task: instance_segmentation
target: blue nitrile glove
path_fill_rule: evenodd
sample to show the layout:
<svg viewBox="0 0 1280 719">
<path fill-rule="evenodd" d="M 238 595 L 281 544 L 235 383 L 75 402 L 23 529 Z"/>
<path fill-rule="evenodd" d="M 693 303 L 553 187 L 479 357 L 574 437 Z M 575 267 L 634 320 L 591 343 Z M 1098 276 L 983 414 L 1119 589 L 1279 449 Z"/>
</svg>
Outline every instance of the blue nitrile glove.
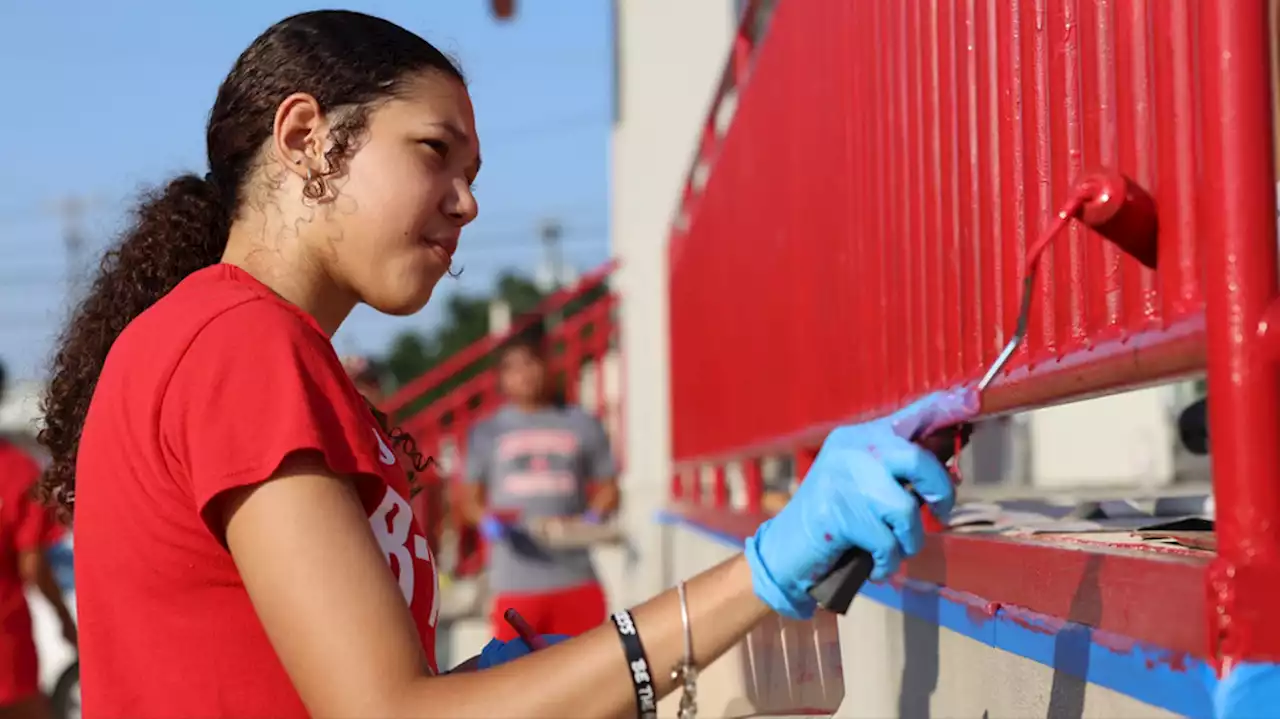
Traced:
<svg viewBox="0 0 1280 719">
<path fill-rule="evenodd" d="M 978 409 L 977 394 L 964 390 L 931 394 L 892 415 L 863 424 L 840 427 L 831 432 L 794 496 L 779 514 L 763 523 L 746 543 L 745 553 L 753 575 L 753 586 L 758 597 L 781 615 L 804 620 L 812 616 L 817 604 L 807 593 L 845 551 L 855 546 L 867 550 L 875 560 L 871 579 L 884 579 L 895 572 L 903 556 L 913 556 L 923 545 L 923 528 L 916 501 L 896 478 L 908 481 L 929 504 L 935 515 L 944 520 L 954 504 L 954 487 L 949 473 L 933 454 L 907 438 L 972 418 Z"/>
<path fill-rule="evenodd" d="M 478 527 L 481 534 L 487 541 L 492 542 L 496 541 L 502 538 L 506 535 L 508 527 L 498 518 L 490 514 L 485 514 Z"/>
<path fill-rule="evenodd" d="M 1234 666 L 1229 673 L 1218 682 L 1214 694 L 1214 718 L 1219 719 L 1268 719 L 1277 715 L 1277 709 L 1280 705 L 1280 665 L 1272 663 L 1260 663 L 1246 662 Z"/>
<path fill-rule="evenodd" d="M 598 511 L 588 509 L 582 516 L 582 521 L 589 524 L 600 524 L 604 519 Z"/>
<path fill-rule="evenodd" d="M 503 642 L 495 638 L 490 641 L 481 651 L 476 668 L 482 670 L 508 662 L 530 653 L 530 649 L 524 641 L 518 638 L 508 642 Z M 551 646 L 570 638 L 566 635 L 541 635 Z"/>
</svg>

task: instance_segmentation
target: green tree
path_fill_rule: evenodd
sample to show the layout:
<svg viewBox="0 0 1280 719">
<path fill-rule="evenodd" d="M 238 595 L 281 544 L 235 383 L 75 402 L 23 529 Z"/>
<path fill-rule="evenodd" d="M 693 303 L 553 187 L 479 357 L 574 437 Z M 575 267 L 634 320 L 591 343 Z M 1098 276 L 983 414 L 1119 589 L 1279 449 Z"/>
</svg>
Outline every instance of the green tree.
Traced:
<svg viewBox="0 0 1280 719">
<path fill-rule="evenodd" d="M 404 332 L 395 337 L 383 361 L 393 381 L 393 390 L 400 388 L 446 361 L 454 355 L 489 335 L 489 308 L 492 297 L 501 297 L 510 307 L 514 317 L 533 311 L 543 301 L 544 295 L 530 279 L 513 273 L 504 273 L 497 280 L 491 295 L 453 294 L 446 302 L 443 321 L 430 333 Z M 486 357 L 459 370 L 407 406 L 402 414 L 409 415 L 428 405 L 492 366 L 492 357 Z"/>
</svg>

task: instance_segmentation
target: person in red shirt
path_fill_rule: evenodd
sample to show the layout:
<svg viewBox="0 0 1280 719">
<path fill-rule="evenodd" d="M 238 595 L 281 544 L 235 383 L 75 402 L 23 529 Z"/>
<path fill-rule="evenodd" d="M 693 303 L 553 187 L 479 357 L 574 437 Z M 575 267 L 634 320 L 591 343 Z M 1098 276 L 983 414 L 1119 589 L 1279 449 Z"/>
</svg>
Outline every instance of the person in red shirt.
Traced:
<svg viewBox="0 0 1280 719">
<path fill-rule="evenodd" d="M 0 719 L 34 719 L 47 716 L 48 707 L 38 685 L 38 665 L 31 618 L 24 590 L 27 585 L 36 587 L 53 607 L 61 622 L 63 635 L 73 645 L 76 641 L 76 626 L 47 560 L 45 550 L 65 534 L 52 513 L 38 503 L 33 495 L 41 472 L 38 464 L 26 451 L 4 437 L 0 437 Z M 0 404 L 4 400 L 6 380 L 5 368 L 0 364 Z"/>
<path fill-rule="evenodd" d="M 479 212 L 472 188 L 481 163 L 473 108 L 461 73 L 447 57 L 420 37 L 385 20 L 345 10 L 295 14 L 270 27 L 241 54 L 219 88 L 206 128 L 207 176 L 181 175 L 143 199 L 118 244 L 108 251 L 56 348 L 40 440 L 52 458 L 41 484 L 44 498 L 74 512 L 82 710 L 86 717 L 178 717 L 617 716 L 632 709 L 651 717 L 658 699 L 678 686 L 669 669 L 681 663 L 705 667 L 773 611 L 806 618 L 816 610 L 805 584 L 858 541 L 876 560 L 875 578 L 887 577 L 901 556 L 918 550 L 920 525 L 913 498 L 893 479 L 898 473 L 944 512 L 954 496 L 944 468 L 925 451 L 893 436 L 883 421 L 834 433 L 791 503 L 757 532 L 742 553 L 588 632 L 535 652 L 522 640 L 490 642 L 477 658 L 446 674 L 434 659 L 439 603 L 436 562 L 407 501 L 413 491 L 388 433 L 346 374 L 330 338 L 359 302 L 396 317 L 420 311 L 449 269 L 463 229 Z M 916 424 L 935 415 L 939 400 L 932 399 L 891 420 Z M 696 654 L 685 657 L 687 634 Z"/>
</svg>

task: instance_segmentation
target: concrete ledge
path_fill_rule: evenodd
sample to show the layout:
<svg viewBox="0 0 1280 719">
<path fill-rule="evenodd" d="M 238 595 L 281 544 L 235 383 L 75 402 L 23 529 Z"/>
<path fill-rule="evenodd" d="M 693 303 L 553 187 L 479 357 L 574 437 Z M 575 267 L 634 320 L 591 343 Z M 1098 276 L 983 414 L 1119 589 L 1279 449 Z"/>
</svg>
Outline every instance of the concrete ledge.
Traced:
<svg viewBox="0 0 1280 719">
<path fill-rule="evenodd" d="M 1202 637 L 1203 563 L 1200 558 L 1079 546 L 1064 547 L 985 538 L 933 537 L 931 561 L 928 553 L 892 582 L 867 585 L 847 617 L 840 618 L 834 645 L 838 651 L 819 681 L 825 688 L 838 684 L 843 697 L 835 716 L 1069 716 L 1076 717 L 1211 716 L 1212 669 L 1203 658 Z M 702 568 L 692 566 L 698 557 L 716 554 L 708 548 L 718 545 L 721 558 L 739 549 L 745 527 L 755 528 L 755 518 L 739 518 L 737 530 L 723 519 L 707 527 L 683 512 L 665 512 L 659 517 L 681 546 L 675 570 L 686 577 Z M 730 691 L 743 706 L 774 714 L 784 710 L 782 692 L 744 670 L 740 684 L 724 683 L 716 691 Z M 1005 582 L 985 585 L 1058 608 L 1059 615 L 1036 611 L 997 594 L 983 596 L 927 579 L 958 577 L 975 584 L 984 572 Z M 745 642 L 757 666 L 788 662 L 780 643 L 766 643 L 762 637 Z M 804 700 L 806 674 L 789 671 L 793 676 L 789 696 L 793 713 L 809 713 L 819 708 Z M 1125 626 L 1166 638 L 1155 642 L 1099 626 L 1104 622 L 1112 626 Z M 1037 563 L 1006 566 L 990 558 L 1010 554 Z M 1156 617 L 1181 617 L 1182 624 L 1159 626 L 1150 621 Z M 829 676 L 831 667 L 839 671 L 838 681 Z M 819 647 L 834 640 L 818 638 Z M 1137 574 L 1116 573 L 1136 568 Z"/>
</svg>

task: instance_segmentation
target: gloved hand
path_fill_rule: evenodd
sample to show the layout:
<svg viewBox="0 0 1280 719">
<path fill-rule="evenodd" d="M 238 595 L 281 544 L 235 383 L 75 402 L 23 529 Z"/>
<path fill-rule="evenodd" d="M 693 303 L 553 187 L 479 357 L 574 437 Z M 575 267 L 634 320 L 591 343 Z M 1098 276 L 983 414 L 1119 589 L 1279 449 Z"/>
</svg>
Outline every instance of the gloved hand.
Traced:
<svg viewBox="0 0 1280 719">
<path fill-rule="evenodd" d="M 791 500 L 776 516 L 764 522 L 746 543 L 745 553 L 752 572 L 754 592 L 775 611 L 792 618 L 808 619 L 816 609 L 816 602 L 806 594 L 844 552 L 855 546 L 867 550 L 876 562 L 870 578 L 878 580 L 893 575 L 903 557 L 914 555 L 923 545 L 923 528 L 916 500 L 897 480 L 907 481 L 926 500 L 937 517 L 944 521 L 954 503 L 954 487 L 949 473 L 933 454 L 910 441 L 910 437 L 973 418 L 979 407 L 975 392 L 965 390 L 931 394 L 890 416 L 863 424 L 840 427 L 829 434 L 809 471 Z"/>
<path fill-rule="evenodd" d="M 508 642 L 503 642 L 495 638 L 490 641 L 480 653 L 476 668 L 482 670 L 508 662 L 530 653 L 531 649 L 523 640 L 518 638 Z M 566 635 L 541 635 L 550 646 L 571 638 Z"/>
<path fill-rule="evenodd" d="M 582 514 L 582 522 L 589 524 L 600 524 L 603 520 L 603 518 L 599 512 L 590 509 Z"/>
<path fill-rule="evenodd" d="M 1214 693 L 1214 718 L 1219 719 L 1265 719 L 1276 716 L 1277 708 L 1280 703 L 1280 664 L 1245 662 L 1237 665 L 1217 683 Z"/>
<path fill-rule="evenodd" d="M 478 527 L 480 534 L 484 537 L 486 541 L 493 542 L 502 539 L 507 534 L 508 528 L 507 524 L 497 517 L 491 514 L 486 514 L 482 518 Z"/>
</svg>

